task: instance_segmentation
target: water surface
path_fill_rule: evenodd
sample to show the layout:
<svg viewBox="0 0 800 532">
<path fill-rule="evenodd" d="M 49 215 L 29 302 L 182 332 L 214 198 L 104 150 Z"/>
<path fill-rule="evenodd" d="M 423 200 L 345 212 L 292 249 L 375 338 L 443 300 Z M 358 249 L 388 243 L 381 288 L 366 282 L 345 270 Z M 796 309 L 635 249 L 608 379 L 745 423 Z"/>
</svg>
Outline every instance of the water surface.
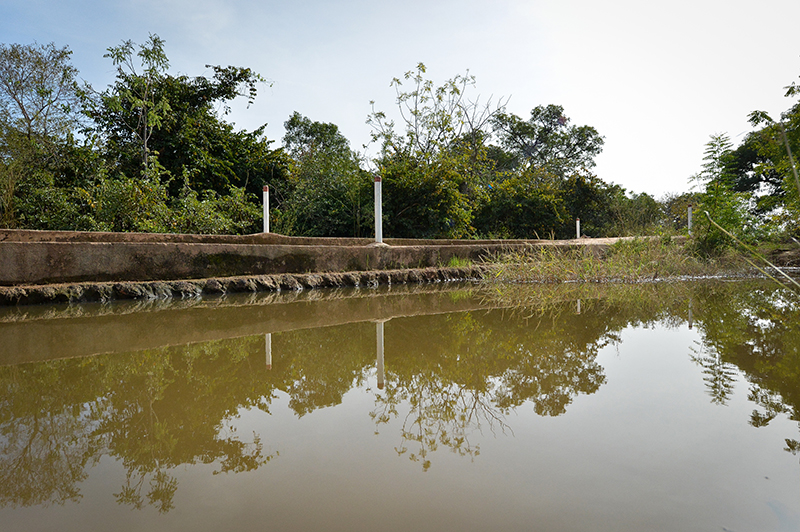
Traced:
<svg viewBox="0 0 800 532">
<path fill-rule="evenodd" d="M 800 417 L 800 308 L 797 297 L 762 281 L 597 286 L 515 287 L 440 286 L 431 288 L 324 291 L 208 300 L 4 309 L 0 312 L 0 521 L 2 530 L 543 530 L 681 530 L 800 530 Z"/>
</svg>

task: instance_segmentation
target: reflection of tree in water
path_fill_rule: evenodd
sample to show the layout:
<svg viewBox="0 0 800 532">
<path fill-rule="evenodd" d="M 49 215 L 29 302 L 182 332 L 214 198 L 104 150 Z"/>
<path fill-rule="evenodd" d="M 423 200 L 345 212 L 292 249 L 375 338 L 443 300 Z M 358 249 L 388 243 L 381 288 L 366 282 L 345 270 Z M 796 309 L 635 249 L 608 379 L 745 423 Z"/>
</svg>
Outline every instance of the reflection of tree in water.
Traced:
<svg viewBox="0 0 800 532">
<path fill-rule="evenodd" d="M 791 420 L 800 422 L 800 304 L 796 293 L 762 282 L 755 282 L 724 289 L 706 290 L 700 293 L 699 328 L 702 332 L 705 355 L 699 362 L 707 374 L 706 383 L 713 398 L 723 404 L 732 390 L 730 371 L 734 364 L 742 371 L 749 384 L 748 399 L 757 405 L 750 416 L 750 424 L 755 427 L 766 426 L 779 415 L 784 414 Z M 795 439 L 786 439 L 786 450 L 795 454 L 800 450 L 800 443 Z M 721 385 L 713 380 L 715 368 L 726 368 L 717 372 Z"/>
<path fill-rule="evenodd" d="M 735 380 L 737 375 L 737 370 L 735 365 L 724 361 L 718 351 L 704 342 L 698 342 L 698 348 L 692 350 L 694 354 L 690 356 L 691 360 L 701 367 L 704 375 L 703 379 L 706 384 L 708 391 L 713 403 L 724 405 L 726 404 L 729 396 L 733 393 Z"/>
<path fill-rule="evenodd" d="M 300 418 L 320 408 L 340 404 L 345 393 L 364 382 L 375 369 L 375 324 L 356 324 L 273 334 L 272 346 L 276 356 L 271 371 L 265 368 L 263 335 L 118 355 L 0 368 L 0 505 L 60 504 L 80 500 L 79 486 L 88 468 L 106 454 L 120 460 L 126 472 L 116 500 L 139 509 L 149 504 L 162 511 L 171 510 L 178 485 L 173 469 L 184 464 L 214 464 L 216 473 L 248 471 L 259 468 L 278 454 L 267 451 L 261 434 L 237 435 L 234 422 L 241 409 L 259 409 L 268 413 L 277 391 L 288 394 L 290 407 Z M 385 390 L 375 392 L 376 405 L 371 414 L 379 430 L 396 418 L 401 424 L 399 452 L 430 468 L 432 451 L 445 448 L 464 456 L 475 457 L 481 452 L 473 437 L 480 431 L 506 431 L 506 414 L 529 404 L 541 416 L 563 415 L 577 395 L 595 393 L 606 379 L 596 359 L 601 348 L 618 340 L 618 332 L 631 325 L 681 322 L 677 308 L 685 309 L 686 287 L 619 287 L 620 297 L 542 291 L 533 300 L 514 286 L 517 311 L 480 311 L 393 319 L 385 325 Z M 697 361 L 706 365 L 715 400 L 723 402 L 730 393 L 730 363 L 746 371 L 754 400 L 762 407 L 753 417 L 753 425 L 764 424 L 783 411 L 796 420 L 800 398 L 799 316 L 771 292 L 745 288 L 696 289 L 696 318 L 705 336 Z M 582 298 L 582 314 L 576 315 L 575 299 Z M 790 440 L 788 448 L 800 449 L 800 443 Z"/>
<path fill-rule="evenodd" d="M 217 463 L 219 472 L 252 470 L 269 461 L 273 455 L 265 455 L 259 437 L 254 434 L 251 441 L 244 441 L 223 426 L 225 421 L 237 417 L 239 408 L 255 407 L 266 410 L 273 387 L 263 375 L 263 339 L 253 338 L 155 350 L 124 356 L 100 356 L 89 359 L 57 361 L 0 369 L 0 382 L 4 392 L 0 408 L 0 462 L 0 500 L 3 504 L 27 506 L 79 500 L 77 484 L 87 476 L 86 466 L 106 454 L 120 458 L 126 470 L 126 481 L 117 497 L 117 501 L 141 508 L 146 500 L 162 512 L 170 510 L 178 482 L 168 471 L 181 464 Z M 259 367 L 247 354 L 257 348 Z"/>
<path fill-rule="evenodd" d="M 263 336 L 258 336 L 144 351 L 128 354 L 57 361 L 0 368 L 0 505 L 13 506 L 59 504 L 80 499 L 78 484 L 87 477 L 86 468 L 107 454 L 119 459 L 126 470 L 124 483 L 115 495 L 118 502 L 139 509 L 149 504 L 163 513 L 172 509 L 178 482 L 170 471 L 183 464 L 216 464 L 215 474 L 255 470 L 279 454 L 265 452 L 260 434 L 238 436 L 234 422 L 241 409 L 257 408 L 267 413 L 277 390 L 291 394 L 290 407 L 300 416 L 321 407 L 340 403 L 343 395 L 360 381 L 364 367 L 374 362 L 374 330 L 367 323 L 325 329 L 277 334 L 273 346 L 282 356 L 272 370 L 265 368 Z"/>
<path fill-rule="evenodd" d="M 548 315 L 551 322 L 538 327 L 530 322 L 512 317 L 502 311 L 464 313 L 392 320 L 386 334 L 386 390 L 376 393 L 376 407 L 371 414 L 377 425 L 387 424 L 402 412 L 401 444 L 396 448 L 399 454 L 408 453 L 410 460 L 422 462 L 423 471 L 431 467 L 429 453 L 443 446 L 462 456 L 477 456 L 481 450 L 470 442 L 470 434 L 485 428 L 506 430 L 505 417 L 510 410 L 530 401 L 537 414 L 555 416 L 563 413 L 576 395 L 594 393 L 605 381 L 602 368 L 595 360 L 599 351 L 609 340 L 608 325 L 602 316 L 579 317 L 570 312 L 554 312 Z M 412 441 L 417 450 L 409 452 L 408 445 Z"/>
<path fill-rule="evenodd" d="M 86 416 L 82 403 L 93 398 L 90 390 L 97 385 L 96 381 L 79 381 L 81 373 L 64 367 L 64 371 L 53 371 L 40 365 L 28 365 L 19 367 L 3 368 L 3 377 L 0 383 L 0 505 L 20 506 L 60 504 L 81 499 L 76 485 L 86 477 L 85 467 L 93 457 L 91 435 L 94 425 Z M 65 366 L 60 361 L 54 365 Z"/>
<path fill-rule="evenodd" d="M 427 470 L 431 464 L 428 454 L 438 449 L 441 444 L 458 455 L 476 457 L 480 452 L 479 445 L 472 445 L 469 439 L 471 432 L 481 431 L 485 424 L 494 431 L 495 426 L 503 430 L 507 428 L 503 417 L 506 412 L 492 404 L 485 394 L 454 384 L 448 385 L 434 375 L 417 374 L 408 382 L 390 382 L 383 393 L 376 394 L 376 408 L 369 414 L 378 425 L 388 423 L 394 415 L 398 417 L 400 405 L 408 405 L 401 429 L 401 445 L 394 449 L 401 455 L 408 452 L 408 442 L 415 442 L 420 450 L 409 453 L 409 458 L 413 461 L 422 463 L 423 470 Z"/>
<path fill-rule="evenodd" d="M 290 397 L 289 407 L 300 417 L 319 408 L 340 404 L 345 393 L 363 382 L 363 368 L 374 364 L 375 348 L 374 327 L 369 322 L 332 327 L 284 332 L 273 336 L 274 351 L 281 354 L 281 368 L 283 375 L 280 386 Z"/>
</svg>

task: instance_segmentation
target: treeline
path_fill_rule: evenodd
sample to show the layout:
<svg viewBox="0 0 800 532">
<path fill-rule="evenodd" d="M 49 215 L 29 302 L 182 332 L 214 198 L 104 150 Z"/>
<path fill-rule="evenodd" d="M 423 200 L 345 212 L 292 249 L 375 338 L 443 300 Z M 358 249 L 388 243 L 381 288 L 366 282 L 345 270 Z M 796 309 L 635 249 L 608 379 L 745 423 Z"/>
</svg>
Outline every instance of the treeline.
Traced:
<svg viewBox="0 0 800 532">
<path fill-rule="evenodd" d="M 706 146 L 703 169 L 691 178 L 700 188 L 696 195 L 699 205 L 697 242 L 702 250 L 715 250 L 729 246 L 737 240 L 746 244 L 752 244 L 771 239 L 797 236 L 800 232 L 800 181 L 795 155 L 800 147 L 800 102 L 795 103 L 775 121 L 762 111 L 755 111 L 749 116 L 751 124 L 761 128 L 747 134 L 739 146 L 734 147 L 727 134 L 713 134 Z M 800 87 L 793 83 L 786 87 L 786 96 L 791 98 L 800 93 Z"/>
<path fill-rule="evenodd" d="M 144 45 L 125 41 L 104 54 L 116 68 L 116 80 L 102 91 L 78 82 L 68 48 L 51 45 L 0 45 L 0 226 L 17 228 L 247 234 L 261 229 L 260 193 L 264 185 L 271 186 L 272 230 L 283 234 L 313 236 L 371 236 L 373 232 L 373 181 L 380 176 L 383 184 L 384 235 L 392 237 L 451 238 L 557 238 L 574 236 L 576 218 L 580 218 L 583 232 L 590 236 L 644 234 L 685 228 L 687 203 L 702 199 L 689 194 L 657 200 L 646 194 L 631 194 L 618 185 L 606 183 L 593 174 L 594 159 L 603 148 L 603 138 L 593 127 L 572 125 L 560 105 L 536 106 L 526 119 L 505 111 L 504 101 L 480 103 L 472 75 L 459 75 L 438 86 L 426 79 L 424 64 L 392 82 L 396 95 L 398 123 L 374 107 L 367 119 L 372 128 L 372 158 L 356 152 L 334 124 L 313 121 L 296 112 L 287 119 L 281 147 L 265 137 L 263 128 L 239 132 L 225 119 L 234 98 L 246 98 L 251 104 L 264 78 L 247 68 L 205 65 L 211 75 L 193 77 L 170 74 L 163 40 L 153 34 Z M 766 183 L 781 182 L 788 167 L 773 164 L 764 148 L 750 166 L 737 167 L 743 184 L 761 192 L 761 174 L 770 176 Z M 786 205 L 785 186 L 746 212 Z M 721 181 L 703 174 L 706 184 Z"/>
</svg>

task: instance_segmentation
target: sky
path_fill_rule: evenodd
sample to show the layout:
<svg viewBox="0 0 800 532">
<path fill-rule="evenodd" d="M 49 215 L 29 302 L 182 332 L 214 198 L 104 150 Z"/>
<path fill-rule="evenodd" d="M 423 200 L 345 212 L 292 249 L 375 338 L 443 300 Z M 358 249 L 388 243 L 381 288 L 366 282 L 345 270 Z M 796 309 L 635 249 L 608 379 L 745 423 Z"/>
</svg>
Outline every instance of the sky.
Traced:
<svg viewBox="0 0 800 532">
<path fill-rule="evenodd" d="M 506 110 L 527 119 L 534 106 L 561 104 L 573 125 L 593 125 L 606 140 L 594 171 L 598 177 L 634 193 L 646 192 L 658 198 L 691 190 L 690 177 L 701 170 L 704 147 L 711 134 L 727 133 L 735 145 L 752 129 L 746 118 L 752 110 L 765 110 L 775 119 L 793 104 L 783 90 L 800 76 L 800 40 L 797 35 L 800 6 L 799 0 L 673 0 L 667 3 L 638 0 L 407 0 L 403 2 L 375 0 L 2 0 L 0 7 L 0 43 L 53 43 L 73 50 L 72 61 L 81 78 L 100 90 L 114 80 L 114 68 L 104 52 L 125 40 L 144 43 L 152 32 L 165 40 L 172 74 L 212 75 L 206 64 L 250 67 L 273 83 L 261 87 L 255 104 L 236 103 L 226 119 L 249 131 L 267 123 L 266 134 L 279 147 L 284 123 L 295 110 L 314 121 L 335 123 L 358 152 L 369 140 L 370 127 L 364 122 L 373 107 L 392 116 L 397 110 L 391 80 L 425 63 L 428 77 L 438 84 L 467 71 L 476 78 L 475 97 L 506 102 Z"/>
</svg>

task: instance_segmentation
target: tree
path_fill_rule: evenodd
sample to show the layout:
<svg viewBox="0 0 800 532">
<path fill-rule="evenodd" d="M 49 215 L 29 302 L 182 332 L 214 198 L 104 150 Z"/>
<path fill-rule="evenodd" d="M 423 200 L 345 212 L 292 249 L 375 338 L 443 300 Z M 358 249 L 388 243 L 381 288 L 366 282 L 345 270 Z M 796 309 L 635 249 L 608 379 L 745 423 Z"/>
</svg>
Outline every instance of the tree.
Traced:
<svg viewBox="0 0 800 532">
<path fill-rule="evenodd" d="M 766 112 L 758 111 L 751 113 L 750 120 L 753 125 L 765 125 L 762 129 L 754 134 L 758 139 L 759 164 L 754 165 L 754 173 L 760 176 L 762 181 L 769 179 L 771 183 L 780 182 L 782 203 L 788 210 L 782 220 L 792 231 L 797 231 L 800 227 L 797 220 L 800 212 L 800 177 L 795 156 L 800 146 L 800 103 L 797 103 L 789 110 L 781 115 L 780 121 L 775 122 Z M 794 83 L 787 88 L 786 96 L 796 96 L 800 91 Z M 776 192 L 773 196 L 779 196 Z"/>
<path fill-rule="evenodd" d="M 753 240 L 757 235 L 758 224 L 757 220 L 748 215 L 749 198 L 747 194 L 734 192 L 733 187 L 735 176 L 729 169 L 732 152 L 732 145 L 727 134 L 715 134 L 710 137 L 705 150 L 703 170 L 691 179 L 701 184 L 703 191 L 700 195 L 700 202 L 698 210 L 702 214 L 698 220 L 698 243 L 703 251 L 714 251 L 731 242 L 727 236 L 710 222 L 709 218 L 737 237 L 744 240 Z"/>
<path fill-rule="evenodd" d="M 115 47 L 109 47 L 104 57 L 111 59 L 117 70 L 117 81 L 95 100 L 90 114 L 96 121 L 102 117 L 99 107 L 116 118 L 113 122 L 107 120 L 103 124 L 112 142 L 130 141 L 136 145 L 142 174 L 146 175 L 153 165 L 148 144 L 154 132 L 161 124 L 163 119 L 170 111 L 169 103 L 163 95 L 157 93 L 156 85 L 169 67 L 169 62 L 164 51 L 164 40 L 154 34 L 150 34 L 148 41 L 144 44 L 137 47 L 130 39 Z"/>
<path fill-rule="evenodd" d="M 498 180 L 490 184 L 487 200 L 483 203 L 476 214 L 475 225 L 480 233 L 495 238 L 545 238 L 556 235 L 567 220 L 567 213 L 559 189 L 551 184 L 552 180 L 551 176 L 541 176 L 546 171 L 539 169 L 530 169 L 522 174 Z"/>
<path fill-rule="evenodd" d="M 562 106 L 552 105 L 538 106 L 531 110 L 530 118 L 526 121 L 513 114 L 499 113 L 492 118 L 493 131 L 499 138 L 501 147 L 505 152 L 502 160 L 505 167 L 514 170 L 524 169 L 530 167 L 543 169 L 552 174 L 563 178 L 582 169 L 592 168 L 594 164 L 594 157 L 602 151 L 603 137 L 591 126 L 570 126 Z"/>
<path fill-rule="evenodd" d="M 41 206 L 30 203 L 31 195 L 45 191 L 54 184 L 74 176 L 77 169 L 91 173 L 89 148 L 76 142 L 73 133 L 80 124 L 80 106 L 76 82 L 77 71 L 70 63 L 71 52 L 68 47 L 58 48 L 55 44 L 39 45 L 35 43 L 28 45 L 0 45 L 0 225 L 14 227 L 24 223 L 25 211 L 37 211 Z"/>
<path fill-rule="evenodd" d="M 373 111 L 366 122 L 373 127 L 373 141 L 380 144 L 380 155 L 373 160 L 383 181 L 385 231 L 395 237 L 440 237 L 457 238 L 475 234 L 472 225 L 473 211 L 485 194 L 485 187 L 494 177 L 494 164 L 487 156 L 488 128 L 491 118 L 503 109 L 503 101 L 493 107 L 491 100 L 482 105 L 479 97 L 471 98 L 467 95 L 475 85 L 475 77 L 469 74 L 458 75 L 438 86 L 424 77 L 427 68 L 420 62 L 414 71 L 406 72 L 402 80 L 395 78 L 390 85 L 395 88 L 397 105 L 403 131 L 397 131 L 395 124 L 383 111 Z M 411 84 L 410 90 L 404 90 L 404 83 Z"/>
<path fill-rule="evenodd" d="M 80 108 L 76 82 L 77 70 L 70 63 L 71 52 L 68 47 L 57 48 L 54 43 L 39 45 L 35 43 L 30 45 L 0 45 L 0 120 L 6 128 L 14 129 L 29 138 L 47 139 L 51 138 L 64 139 L 76 125 Z"/>
<path fill-rule="evenodd" d="M 612 198 L 611 208 L 613 223 L 610 233 L 616 236 L 635 236 L 649 234 L 662 223 L 664 216 L 661 205 L 651 196 L 645 193 L 635 193 L 628 195 L 622 187 L 614 186 L 611 194 Z"/>
<path fill-rule="evenodd" d="M 350 149 L 349 141 L 341 134 L 336 124 L 313 121 L 295 111 L 285 123 L 284 148 L 292 159 L 288 181 L 287 200 L 281 208 L 277 228 L 285 233 L 309 236 L 364 236 L 370 231 L 372 207 L 372 180 L 368 172 L 361 168 L 359 155 Z"/>
<path fill-rule="evenodd" d="M 257 95 L 257 85 L 265 81 L 263 77 L 248 68 L 230 66 L 226 67 L 205 65 L 213 71 L 212 77 L 171 76 L 167 72 L 169 63 L 163 48 L 164 41 L 152 34 L 147 44 L 140 46 L 136 54 L 142 64 L 141 68 L 137 66 L 134 56 L 135 44 L 128 40 L 118 47 L 111 47 L 105 57 L 111 57 L 118 69 L 116 82 L 101 94 L 91 93 L 89 114 L 96 124 L 96 130 L 103 139 L 105 156 L 115 174 L 132 176 L 159 170 L 165 181 L 171 179 L 170 194 L 173 198 L 180 195 L 185 183 L 196 191 L 212 190 L 225 196 L 231 186 L 246 188 L 249 192 L 260 194 L 261 187 L 274 179 L 281 181 L 285 178 L 286 160 L 281 151 L 271 149 L 261 127 L 251 132 L 237 131 L 221 118 L 229 111 L 228 102 L 243 96 L 251 103 Z"/>
<path fill-rule="evenodd" d="M 593 237 L 599 237 L 608 236 L 608 232 L 613 226 L 614 221 L 613 204 L 613 198 L 620 189 L 617 185 L 609 185 L 589 172 L 580 172 L 568 176 L 561 185 L 561 195 L 564 201 L 570 224 L 561 227 L 561 231 L 556 233 L 558 238 L 572 238 L 574 231 L 572 224 L 577 217 L 581 219 L 581 233 Z"/>
<path fill-rule="evenodd" d="M 384 155 L 401 152 L 429 162 L 442 152 L 446 152 L 465 139 L 484 140 L 478 133 L 485 130 L 493 116 L 502 111 L 504 105 L 502 101 L 494 109 L 490 99 L 485 105 L 481 105 L 478 97 L 471 99 L 467 97 L 468 90 L 476 85 L 475 77 L 467 72 L 463 75 L 457 75 L 437 87 L 431 80 L 424 78 L 428 68 L 422 63 L 418 63 L 416 70 L 405 72 L 403 79 L 413 85 L 410 91 L 403 91 L 404 81 L 394 77 L 390 85 L 395 88 L 397 106 L 405 131 L 401 133 L 396 133 L 394 120 L 387 119 L 385 112 L 373 111 L 368 117 L 367 123 L 373 127 L 373 141 L 379 142 Z"/>
</svg>

